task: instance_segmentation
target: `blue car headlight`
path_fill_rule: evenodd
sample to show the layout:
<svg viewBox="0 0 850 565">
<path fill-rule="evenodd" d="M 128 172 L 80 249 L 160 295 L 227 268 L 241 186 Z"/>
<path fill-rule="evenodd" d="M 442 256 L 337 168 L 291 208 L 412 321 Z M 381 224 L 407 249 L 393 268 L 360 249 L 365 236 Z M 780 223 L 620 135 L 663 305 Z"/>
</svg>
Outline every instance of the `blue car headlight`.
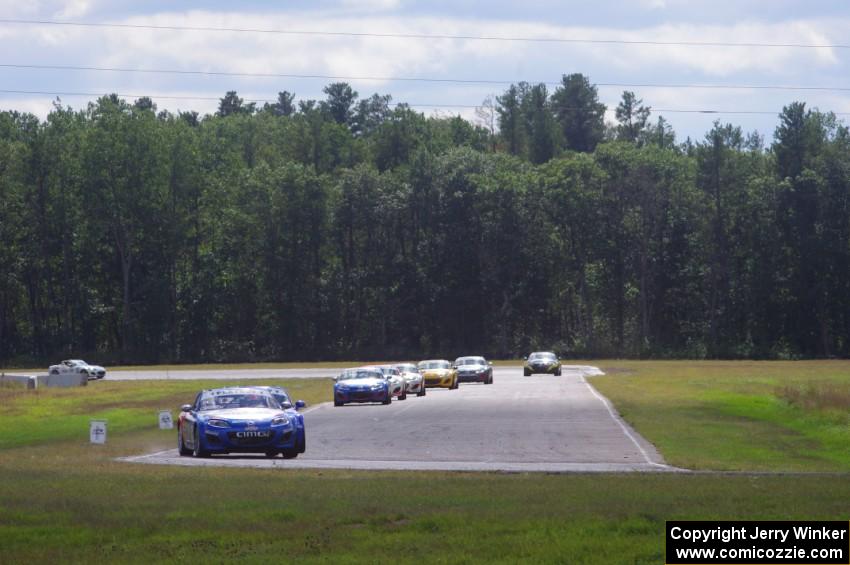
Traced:
<svg viewBox="0 0 850 565">
<path fill-rule="evenodd" d="M 219 419 L 211 419 L 207 421 L 207 425 L 211 427 L 225 428 L 229 427 L 229 423 L 225 420 Z"/>
<path fill-rule="evenodd" d="M 273 426 L 285 426 L 290 424 L 290 421 L 288 417 L 284 416 L 279 416 L 272 419 L 271 424 Z"/>
<path fill-rule="evenodd" d="M 384 389 L 384 388 L 389 385 L 380 384 L 379 384 L 372 386 L 371 390 L 374 391 L 378 391 Z"/>
</svg>

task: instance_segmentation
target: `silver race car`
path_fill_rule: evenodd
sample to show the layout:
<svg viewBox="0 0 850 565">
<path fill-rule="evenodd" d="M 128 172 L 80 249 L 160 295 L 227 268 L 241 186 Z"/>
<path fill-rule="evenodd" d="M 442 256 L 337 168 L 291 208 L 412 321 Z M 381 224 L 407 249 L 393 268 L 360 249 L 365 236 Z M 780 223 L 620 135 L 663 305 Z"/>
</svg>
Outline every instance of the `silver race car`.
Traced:
<svg viewBox="0 0 850 565">
<path fill-rule="evenodd" d="M 405 400 L 407 395 L 406 381 L 399 370 L 390 365 L 380 365 L 375 367 L 381 371 L 389 384 L 391 396 L 397 397 L 400 400 Z"/>
<path fill-rule="evenodd" d="M 399 371 L 405 380 L 407 393 L 414 394 L 417 396 L 426 396 L 426 389 L 422 375 L 415 364 L 411 363 L 395 364 L 393 367 Z"/>
<path fill-rule="evenodd" d="M 64 360 L 59 364 L 50 366 L 48 371 L 51 375 L 72 374 L 85 374 L 88 379 L 104 379 L 106 372 L 103 366 L 91 365 L 80 359 L 71 359 L 69 360 Z"/>
</svg>

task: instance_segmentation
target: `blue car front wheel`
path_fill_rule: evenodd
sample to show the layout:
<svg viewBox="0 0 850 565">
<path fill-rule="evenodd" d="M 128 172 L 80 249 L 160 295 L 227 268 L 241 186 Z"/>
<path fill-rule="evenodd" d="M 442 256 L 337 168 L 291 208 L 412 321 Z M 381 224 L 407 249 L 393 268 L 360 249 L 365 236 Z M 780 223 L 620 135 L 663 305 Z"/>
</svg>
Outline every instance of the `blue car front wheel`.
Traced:
<svg viewBox="0 0 850 565">
<path fill-rule="evenodd" d="M 303 431 L 296 443 L 296 445 L 291 449 L 287 449 L 282 451 L 283 459 L 293 459 L 297 457 L 300 453 L 304 453 L 306 450 L 306 431 Z"/>
</svg>

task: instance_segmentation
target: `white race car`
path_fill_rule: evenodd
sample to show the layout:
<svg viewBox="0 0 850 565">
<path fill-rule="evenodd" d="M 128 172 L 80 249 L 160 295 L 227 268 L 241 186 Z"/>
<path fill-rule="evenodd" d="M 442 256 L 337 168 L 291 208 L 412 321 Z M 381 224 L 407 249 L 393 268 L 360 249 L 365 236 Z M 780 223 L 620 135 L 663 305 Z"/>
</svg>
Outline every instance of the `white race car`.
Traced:
<svg viewBox="0 0 850 565">
<path fill-rule="evenodd" d="M 405 378 L 402 375 L 397 369 L 390 365 L 375 366 L 383 373 L 389 384 L 391 395 L 398 398 L 398 400 L 405 400 L 407 396 L 407 391 Z"/>
<path fill-rule="evenodd" d="M 80 359 L 71 359 L 69 360 L 63 360 L 59 365 L 53 365 L 48 368 L 51 375 L 70 374 L 85 374 L 88 379 L 104 379 L 106 372 L 103 366 L 91 365 Z"/>
<path fill-rule="evenodd" d="M 423 376 L 418 370 L 416 364 L 410 363 L 405 363 L 392 366 L 400 372 L 405 380 L 407 392 L 419 396 L 426 396 L 426 389 Z"/>
</svg>

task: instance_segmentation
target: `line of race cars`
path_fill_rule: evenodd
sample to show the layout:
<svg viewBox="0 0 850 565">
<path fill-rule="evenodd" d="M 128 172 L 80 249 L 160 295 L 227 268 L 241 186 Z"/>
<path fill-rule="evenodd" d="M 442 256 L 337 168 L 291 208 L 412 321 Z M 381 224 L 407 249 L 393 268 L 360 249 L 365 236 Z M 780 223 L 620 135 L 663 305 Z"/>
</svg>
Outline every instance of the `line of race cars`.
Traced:
<svg viewBox="0 0 850 565">
<path fill-rule="evenodd" d="M 492 384 L 492 364 L 479 356 L 458 357 L 452 365 L 446 360 L 434 360 L 422 361 L 418 364 L 408 363 L 374 366 L 380 369 L 384 376 L 393 375 L 397 381 L 397 373 L 401 374 L 406 384 L 403 390 L 399 390 L 399 385 L 394 383 L 392 396 L 399 396 L 403 400 L 408 392 L 424 397 L 426 386 L 439 386 L 456 389 L 457 383 L 471 380 Z M 524 357 L 525 363 L 523 368 L 525 377 L 537 373 L 551 373 L 560 377 L 561 366 L 560 360 L 554 352 L 533 352 L 528 357 Z M 90 379 L 103 379 L 106 374 L 105 368 L 98 365 L 92 365 L 80 359 L 68 359 L 49 367 L 48 372 L 53 375 L 70 373 L 84 374 Z M 452 374 L 453 369 L 458 374 L 456 379 Z M 424 383 L 416 375 L 423 375 Z"/>
<path fill-rule="evenodd" d="M 425 360 L 418 363 L 403 363 L 391 365 L 370 365 L 347 369 L 334 379 L 334 406 L 342 406 L 349 403 L 381 402 L 383 404 L 391 404 L 393 398 L 405 401 L 408 393 L 425 396 L 427 387 L 438 387 L 456 390 L 461 382 L 480 382 L 486 385 L 493 384 L 493 365 L 481 356 L 465 356 L 458 358 L 452 363 L 444 359 Z M 551 373 L 557 376 L 561 376 L 561 363 L 557 355 L 551 352 L 532 352 L 525 360 L 523 371 L 525 377 L 537 373 Z"/>
<path fill-rule="evenodd" d="M 409 393 L 418 396 L 425 396 L 428 387 L 435 387 L 457 389 L 460 382 L 480 382 L 484 384 L 493 384 L 492 363 L 480 356 L 466 356 L 457 358 L 454 363 L 441 359 L 421 361 L 417 364 L 411 363 L 403 363 L 392 365 L 370 365 L 347 369 L 335 378 L 333 389 L 334 406 L 342 406 L 349 403 L 381 402 L 383 404 L 391 404 L 393 398 L 404 401 Z"/>
<path fill-rule="evenodd" d="M 301 400 L 293 401 L 285 389 L 278 386 L 232 386 L 200 391 L 192 404 L 183 405 L 177 422 L 177 445 L 180 456 L 208 457 L 213 454 L 244 453 L 261 453 L 271 458 L 280 454 L 286 459 L 294 458 L 306 451 L 306 434 L 303 415 L 298 412 L 307 405 Z M 493 384 L 493 366 L 482 356 L 458 357 L 454 363 L 440 359 L 390 365 L 370 365 L 343 370 L 334 380 L 333 391 L 335 407 L 350 403 L 378 402 L 389 405 L 394 397 L 404 401 L 408 393 L 423 397 L 430 386 L 457 390 L 461 382 L 478 382 L 488 385 Z M 553 352 L 536 352 L 525 358 L 524 375 L 543 373 L 561 374 L 560 360 Z"/>
</svg>

